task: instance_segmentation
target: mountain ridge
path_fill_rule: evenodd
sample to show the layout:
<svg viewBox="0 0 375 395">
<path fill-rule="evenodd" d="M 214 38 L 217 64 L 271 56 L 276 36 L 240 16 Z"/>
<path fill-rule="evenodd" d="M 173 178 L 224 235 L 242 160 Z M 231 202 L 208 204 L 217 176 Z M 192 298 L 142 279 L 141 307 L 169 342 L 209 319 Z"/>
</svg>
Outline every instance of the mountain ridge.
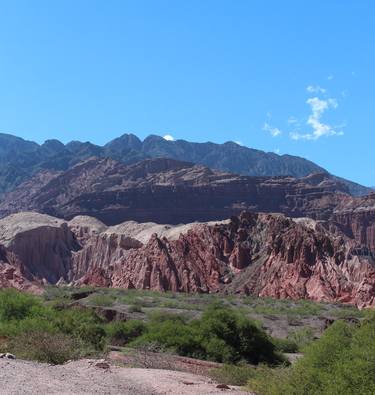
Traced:
<svg viewBox="0 0 375 395">
<path fill-rule="evenodd" d="M 0 134 L 0 197 L 4 193 L 12 190 L 18 185 L 42 170 L 63 171 L 68 169 L 80 162 L 94 156 L 102 158 L 107 157 L 120 161 L 125 164 L 131 164 L 148 158 L 162 157 L 191 162 L 207 166 L 214 169 L 243 175 L 256 176 L 284 176 L 303 177 L 313 173 L 328 173 L 325 169 L 306 159 L 286 154 L 282 155 L 241 146 L 233 142 L 228 142 L 220 144 L 210 142 L 200 143 L 189 142 L 184 140 L 168 141 L 159 136 L 153 135 L 148 136 L 142 141 L 133 134 L 124 134 L 102 146 L 88 142 L 72 141 L 66 144 L 54 139 L 46 140 L 42 145 L 8 134 Z M 345 183 L 353 195 L 366 195 L 371 189 L 338 177 L 337 179 Z"/>
<path fill-rule="evenodd" d="M 339 202 L 351 198 L 346 185 L 333 179 L 326 173 L 319 173 L 301 178 L 295 178 L 286 176 L 270 177 L 253 177 L 234 174 L 211 169 L 201 165 L 164 158 L 153 158 L 127 165 L 109 158 L 97 158 L 93 157 L 76 165 L 65 171 L 41 172 L 18 186 L 15 190 L 6 194 L 0 204 L 0 217 L 21 211 L 32 210 L 63 218 L 71 218 L 77 215 L 88 215 L 93 216 L 108 224 L 115 224 L 126 220 L 149 221 L 161 223 L 183 223 L 224 219 L 243 210 L 273 212 L 282 212 L 291 216 L 313 216 L 319 218 L 327 218 Z"/>
</svg>

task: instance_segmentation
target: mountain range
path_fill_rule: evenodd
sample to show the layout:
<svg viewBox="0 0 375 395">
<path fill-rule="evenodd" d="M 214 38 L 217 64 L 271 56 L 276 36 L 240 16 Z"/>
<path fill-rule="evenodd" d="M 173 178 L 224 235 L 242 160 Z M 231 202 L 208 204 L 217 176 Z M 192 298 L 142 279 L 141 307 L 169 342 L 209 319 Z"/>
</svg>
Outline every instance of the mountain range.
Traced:
<svg viewBox="0 0 375 395">
<path fill-rule="evenodd" d="M 200 164 L 217 170 L 251 176 L 281 176 L 304 177 L 313 173 L 328 173 L 326 170 L 312 162 L 300 157 L 288 155 L 279 155 L 242 146 L 233 142 L 229 142 L 222 144 L 189 142 L 184 140 L 168 141 L 159 136 L 151 135 L 142 141 L 133 134 L 125 134 L 111 141 L 104 146 L 100 146 L 87 142 L 74 141 L 64 144 L 57 140 L 48 140 L 42 145 L 7 134 L 0 134 L 0 196 L 4 193 L 12 190 L 18 185 L 32 176 L 43 170 L 54 171 L 63 171 L 67 170 L 76 164 L 91 157 L 110 158 L 126 164 L 131 164 L 145 159 L 161 157 L 168 158 Z M 359 196 L 368 194 L 372 189 L 344 179 L 336 178 L 347 185 L 351 194 Z"/>
<path fill-rule="evenodd" d="M 323 301 L 352 303 L 360 307 L 375 306 L 375 192 L 334 176 L 313 163 L 301 158 L 260 152 L 232 143 L 221 144 L 167 141 L 157 136 L 150 136 L 142 142 L 133 135 L 125 135 L 101 147 L 88 143 L 72 142 L 65 145 L 55 140 L 50 140 L 41 145 L 7 135 L 0 135 L 0 183 L 2 194 L 0 201 L 0 286 L 40 292 L 44 284 L 63 284 L 146 289 L 165 291 L 237 293 L 295 299 L 306 298 Z"/>
<path fill-rule="evenodd" d="M 332 223 L 317 221 L 308 218 L 292 219 L 280 214 L 263 214 L 244 212 L 225 221 L 206 223 L 197 223 L 175 226 L 129 221 L 109 227 L 92 217 L 78 216 L 69 222 L 43 214 L 26 212 L 14 214 L 0 220 L 0 287 L 11 287 L 38 293 L 47 284 L 106 287 L 200 293 L 242 294 L 275 298 L 308 299 L 330 302 L 352 303 L 360 307 L 375 307 L 375 255 L 353 238 L 348 236 Z"/>
</svg>

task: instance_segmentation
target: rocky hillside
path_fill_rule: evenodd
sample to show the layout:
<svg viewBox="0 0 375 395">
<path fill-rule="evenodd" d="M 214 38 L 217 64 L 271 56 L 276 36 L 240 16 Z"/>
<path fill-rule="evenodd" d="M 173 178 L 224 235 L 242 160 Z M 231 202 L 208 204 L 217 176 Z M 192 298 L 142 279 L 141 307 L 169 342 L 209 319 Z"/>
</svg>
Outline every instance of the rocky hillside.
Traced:
<svg viewBox="0 0 375 395">
<path fill-rule="evenodd" d="M 14 191 L 7 194 L 0 204 L 0 217 L 26 210 L 31 210 L 63 218 L 68 220 L 78 215 L 87 215 L 95 217 L 108 225 L 113 225 L 126 221 L 150 222 L 175 224 L 226 219 L 243 211 L 281 213 L 293 217 L 308 217 L 318 220 L 327 220 L 341 232 L 375 252 L 375 193 L 359 198 L 354 198 L 348 194 L 347 187 L 325 173 L 312 175 L 298 179 L 290 177 L 250 177 L 215 171 L 203 166 L 169 159 L 151 159 L 127 166 L 114 160 L 93 158 L 79 164 L 64 172 L 40 172 L 30 180 L 23 183 Z"/>
<path fill-rule="evenodd" d="M 375 306 L 375 264 L 374 255 L 367 246 L 344 234 L 333 223 L 308 219 L 292 219 L 280 214 L 260 214 L 244 212 L 239 216 L 220 223 L 196 223 L 177 227 L 162 225 L 127 222 L 110 228 L 92 218 L 80 217 L 68 222 L 35 213 L 20 213 L 0 220 L 0 281 L 5 285 L 26 289 L 44 283 L 67 283 L 126 288 L 149 289 L 164 291 L 237 293 L 295 299 L 306 298 L 316 300 L 345 302 L 362 306 Z"/>
<path fill-rule="evenodd" d="M 346 186 L 334 180 L 326 173 L 312 175 L 299 179 L 288 177 L 250 177 L 215 171 L 200 165 L 168 159 L 150 159 L 127 166 L 115 160 L 93 158 L 79 164 L 64 172 L 42 172 L 19 186 L 12 192 L 8 193 L 0 204 L 0 217 L 26 210 L 32 210 L 67 219 L 80 215 L 94 216 L 107 224 L 116 224 L 128 220 L 143 222 L 173 223 L 173 224 L 225 219 L 244 210 L 272 212 L 280 212 L 292 216 L 309 216 L 326 220 L 340 201 L 351 199 Z"/>
<path fill-rule="evenodd" d="M 161 157 L 187 161 L 223 171 L 252 176 L 284 176 L 303 177 L 313 173 L 328 173 L 324 169 L 310 161 L 299 157 L 288 155 L 279 155 L 249 148 L 230 142 L 224 144 L 204 143 L 193 143 L 182 140 L 168 141 L 158 136 L 151 135 L 142 141 L 132 134 L 126 134 L 110 142 L 104 146 L 98 146 L 88 142 L 83 143 L 77 141 L 71 142 L 65 145 L 56 140 L 49 140 L 40 145 L 10 135 L 0 134 L 0 197 L 3 192 L 12 191 L 15 187 L 40 171 L 54 172 L 67 170 L 76 164 L 91 157 L 110 158 L 117 160 L 125 164 L 129 164 L 149 158 Z M 339 181 L 346 184 L 353 195 L 363 195 L 368 193 L 370 189 L 349 181 L 341 179 Z"/>
</svg>

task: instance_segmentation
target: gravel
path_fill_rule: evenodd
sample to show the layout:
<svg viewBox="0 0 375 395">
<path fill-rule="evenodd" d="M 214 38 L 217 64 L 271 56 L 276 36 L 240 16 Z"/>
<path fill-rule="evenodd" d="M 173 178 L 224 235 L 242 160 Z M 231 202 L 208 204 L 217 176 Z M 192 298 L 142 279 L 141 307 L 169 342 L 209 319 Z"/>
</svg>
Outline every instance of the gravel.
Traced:
<svg viewBox="0 0 375 395">
<path fill-rule="evenodd" d="M 28 361 L 16 360 L 6 360 L 0 359 L 0 381 L 1 385 L 0 394 L 5 395 L 42 395 L 46 394 L 73 395 L 89 394 L 112 395 L 123 395 L 127 394 L 142 395 L 167 394 L 182 395 L 188 394 L 197 395 L 221 394 L 225 393 L 238 395 L 247 393 L 233 388 L 225 390 L 218 389 L 213 381 L 204 377 L 188 373 L 166 370 L 129 368 L 110 365 L 110 367 L 102 361 L 97 367 L 98 360 L 82 360 L 69 362 L 64 365 L 55 366 Z"/>
</svg>

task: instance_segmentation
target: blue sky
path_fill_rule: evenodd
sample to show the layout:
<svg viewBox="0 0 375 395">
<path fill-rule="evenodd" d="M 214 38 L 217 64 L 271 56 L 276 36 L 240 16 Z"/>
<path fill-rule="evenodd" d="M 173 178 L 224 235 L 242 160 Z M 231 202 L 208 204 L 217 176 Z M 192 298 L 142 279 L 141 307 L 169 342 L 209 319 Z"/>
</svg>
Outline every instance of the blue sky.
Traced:
<svg viewBox="0 0 375 395">
<path fill-rule="evenodd" d="M 143 138 L 150 134 L 170 135 L 177 139 L 222 142 L 233 140 L 253 148 L 302 156 L 314 161 L 333 173 L 367 185 L 375 185 L 374 149 L 375 145 L 375 25 L 373 21 L 375 2 L 368 0 L 263 1 L 249 0 L 144 0 L 4 1 L 0 1 L 0 131 L 40 142 L 55 137 L 65 142 L 75 139 L 102 144 L 126 132 L 132 132 Z"/>
</svg>

